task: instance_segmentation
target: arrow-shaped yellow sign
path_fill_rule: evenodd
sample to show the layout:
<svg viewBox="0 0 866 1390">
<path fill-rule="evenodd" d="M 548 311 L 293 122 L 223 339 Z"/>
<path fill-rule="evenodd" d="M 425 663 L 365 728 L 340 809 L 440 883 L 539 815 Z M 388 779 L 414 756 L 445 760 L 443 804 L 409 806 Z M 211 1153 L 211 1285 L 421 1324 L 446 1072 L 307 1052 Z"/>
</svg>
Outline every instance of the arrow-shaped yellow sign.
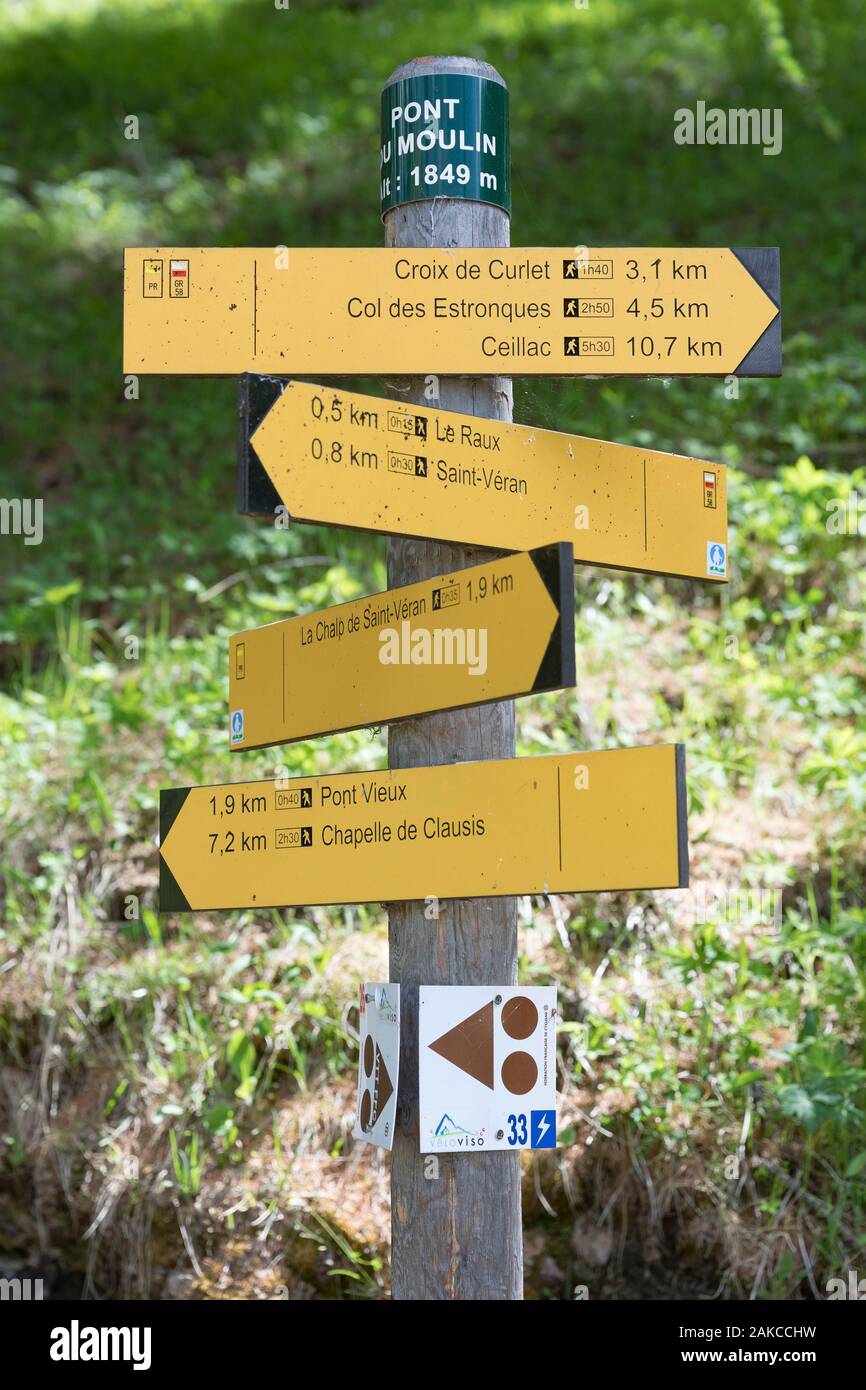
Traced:
<svg viewBox="0 0 866 1390">
<path fill-rule="evenodd" d="M 778 315 L 778 307 L 746 265 L 759 265 L 774 284 L 778 277 L 778 251 L 736 251 L 726 248 L 547 248 L 463 249 L 159 248 L 126 249 L 124 277 L 124 372 L 146 374 L 236 375 L 246 371 L 283 374 L 439 373 L 477 375 L 743 374 L 776 375 L 782 370 L 776 333 L 770 349 L 749 357 Z"/>
<path fill-rule="evenodd" d="M 271 745 L 372 724 L 382 724 L 423 713 L 479 704 L 575 684 L 572 547 L 564 544 L 508 557 L 320 611 L 242 632 L 230 638 L 229 739 L 233 750 Z"/>
<path fill-rule="evenodd" d="M 675 455 L 386 400 L 290 380 L 253 434 L 251 444 L 291 516 L 300 520 L 521 551 L 571 537 L 577 562 L 724 582 L 728 577 L 726 475 L 724 466 Z"/>
<path fill-rule="evenodd" d="M 688 882 L 684 751 L 679 745 L 361 773 L 168 790 L 161 793 L 160 910 L 202 910 L 584 891 L 686 887 Z"/>
</svg>

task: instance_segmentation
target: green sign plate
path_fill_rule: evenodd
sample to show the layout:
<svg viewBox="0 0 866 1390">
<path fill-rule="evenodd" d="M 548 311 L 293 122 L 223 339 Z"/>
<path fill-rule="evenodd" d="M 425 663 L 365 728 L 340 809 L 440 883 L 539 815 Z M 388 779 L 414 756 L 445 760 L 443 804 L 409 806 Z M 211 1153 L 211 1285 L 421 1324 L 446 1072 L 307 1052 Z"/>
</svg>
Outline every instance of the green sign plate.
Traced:
<svg viewBox="0 0 866 1390">
<path fill-rule="evenodd" d="M 463 74 L 438 74 L 399 79 L 383 89 L 381 111 L 381 214 L 401 204 L 441 197 L 487 202 L 511 212 L 508 92 L 502 84 L 489 79 Z"/>
</svg>

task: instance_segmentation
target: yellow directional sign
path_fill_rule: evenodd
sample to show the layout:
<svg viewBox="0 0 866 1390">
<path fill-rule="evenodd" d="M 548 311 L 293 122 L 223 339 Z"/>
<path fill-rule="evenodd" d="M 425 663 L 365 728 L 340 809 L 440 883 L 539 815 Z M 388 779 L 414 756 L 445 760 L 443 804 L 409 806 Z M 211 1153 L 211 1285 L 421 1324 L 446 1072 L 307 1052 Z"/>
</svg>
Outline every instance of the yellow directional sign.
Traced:
<svg viewBox="0 0 866 1390">
<path fill-rule="evenodd" d="M 266 746 L 371 724 L 381 724 L 423 713 L 488 702 L 575 684 L 572 547 L 562 544 L 515 555 L 313 613 L 242 632 L 230 638 L 229 735 L 232 750 Z"/>
<path fill-rule="evenodd" d="M 723 466 L 676 455 L 410 405 L 291 380 L 252 436 L 252 445 L 289 513 L 298 520 L 438 539 L 507 550 L 526 550 L 570 537 L 577 562 L 724 582 L 728 576 L 726 474 Z"/>
<path fill-rule="evenodd" d="M 746 362 L 779 310 L 746 265 L 753 256 L 777 279 L 778 252 L 736 252 L 727 248 L 551 248 L 465 249 L 155 248 L 126 249 L 124 292 L 124 372 L 142 374 L 236 375 L 245 372 L 292 374 L 440 373 L 477 375 L 720 374 L 779 374 L 778 347 L 755 363 Z"/>
<path fill-rule="evenodd" d="M 161 792 L 160 910 L 204 910 L 565 892 L 684 887 L 688 884 L 684 751 L 680 745 L 394 770 L 176 789 Z"/>
</svg>

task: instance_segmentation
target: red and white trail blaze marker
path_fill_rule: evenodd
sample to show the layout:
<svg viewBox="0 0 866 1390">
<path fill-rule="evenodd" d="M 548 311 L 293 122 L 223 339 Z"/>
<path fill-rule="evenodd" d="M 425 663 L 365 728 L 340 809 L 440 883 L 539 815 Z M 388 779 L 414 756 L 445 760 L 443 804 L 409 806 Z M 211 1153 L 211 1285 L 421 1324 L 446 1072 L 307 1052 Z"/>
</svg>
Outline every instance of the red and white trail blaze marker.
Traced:
<svg viewBox="0 0 866 1390">
<path fill-rule="evenodd" d="M 189 296 L 189 259 L 177 260 L 172 259 L 170 263 L 170 296 L 176 298 Z"/>
</svg>

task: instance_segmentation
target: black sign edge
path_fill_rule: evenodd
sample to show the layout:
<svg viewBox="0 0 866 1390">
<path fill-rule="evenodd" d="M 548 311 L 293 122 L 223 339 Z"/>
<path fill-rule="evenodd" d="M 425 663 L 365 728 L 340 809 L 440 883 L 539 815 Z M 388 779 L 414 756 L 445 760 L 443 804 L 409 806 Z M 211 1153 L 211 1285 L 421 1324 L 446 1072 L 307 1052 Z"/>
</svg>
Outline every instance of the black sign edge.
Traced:
<svg viewBox="0 0 866 1390">
<path fill-rule="evenodd" d="M 166 862 L 162 853 L 162 847 L 189 795 L 191 787 L 160 789 L 159 823 L 160 835 L 160 849 L 158 903 L 160 913 L 192 910 L 188 901 L 176 879 Z"/>
<path fill-rule="evenodd" d="M 778 312 L 775 317 L 745 356 L 732 374 L 738 377 L 772 377 L 781 376 L 783 371 L 781 333 L 781 285 L 780 252 L 779 247 L 731 247 L 731 252 L 743 267 L 752 277 L 776 307 Z"/>
<path fill-rule="evenodd" d="M 558 615 L 529 693 L 572 688 L 576 683 L 574 580 L 574 557 L 572 543 L 561 542 L 533 549 L 527 553 L 557 611 Z"/>
<path fill-rule="evenodd" d="M 272 374 L 245 372 L 238 377 L 237 492 L 237 510 L 241 515 L 273 518 L 277 507 L 284 504 L 252 442 L 252 437 L 263 421 L 280 399 L 291 379 L 278 377 Z"/>
<path fill-rule="evenodd" d="M 688 798 L 686 771 L 686 749 L 684 744 L 676 743 L 674 746 L 675 758 L 676 808 L 678 852 L 678 888 L 689 888 L 689 883 Z"/>
</svg>

